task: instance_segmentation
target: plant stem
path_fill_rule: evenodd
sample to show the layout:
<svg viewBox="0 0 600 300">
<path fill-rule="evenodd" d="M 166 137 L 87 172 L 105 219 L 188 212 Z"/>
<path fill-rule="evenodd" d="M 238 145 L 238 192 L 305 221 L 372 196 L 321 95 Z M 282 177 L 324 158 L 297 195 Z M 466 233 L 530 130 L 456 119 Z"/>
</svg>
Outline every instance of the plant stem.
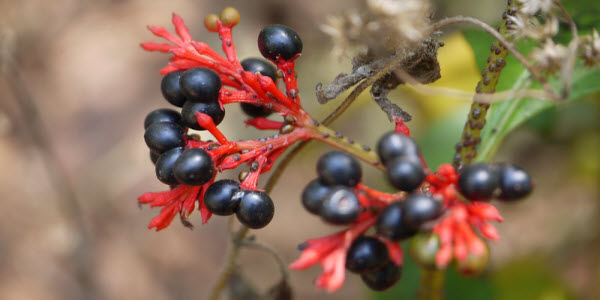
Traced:
<svg viewBox="0 0 600 300">
<path fill-rule="evenodd" d="M 477 154 L 476 146 L 480 143 L 480 139 L 481 131 L 485 125 L 486 121 L 486 115 L 490 105 L 489 103 L 482 103 L 474 99 L 468 115 L 467 120 L 462 132 L 460 142 L 456 144 L 456 153 L 453 159 L 454 166 L 458 168 L 468 164 L 474 159 Z M 481 74 L 481 80 L 477 83 L 476 93 L 494 93 L 502 70 L 506 63 L 506 58 L 510 52 L 496 39 L 492 44 L 489 57 L 485 66 Z M 509 28 L 510 24 L 508 18 L 504 18 L 498 31 L 508 42 L 512 41 L 513 36 L 509 34 Z M 519 5 L 519 1 L 509 0 L 506 12 L 507 15 L 517 10 Z"/>
<path fill-rule="evenodd" d="M 243 226 L 233 235 L 231 244 L 229 248 L 225 264 L 208 298 L 210 300 L 218 300 L 223 290 L 229 281 L 234 272 L 236 265 L 237 258 L 239 254 L 242 243 L 249 231 L 248 227 Z"/>
<path fill-rule="evenodd" d="M 444 291 L 445 271 L 441 270 L 434 270 L 423 268 L 421 268 L 420 280 L 420 284 L 418 292 L 418 300 L 440 300 L 444 298 Z"/>
</svg>

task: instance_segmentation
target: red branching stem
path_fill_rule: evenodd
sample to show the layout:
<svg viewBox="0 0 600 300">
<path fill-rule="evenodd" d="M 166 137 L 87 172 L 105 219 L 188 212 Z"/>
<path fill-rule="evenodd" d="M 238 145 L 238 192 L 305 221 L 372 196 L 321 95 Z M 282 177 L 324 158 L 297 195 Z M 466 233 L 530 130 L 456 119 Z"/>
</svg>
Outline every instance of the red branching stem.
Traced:
<svg viewBox="0 0 600 300">
<path fill-rule="evenodd" d="M 267 157 L 270 153 L 266 153 L 257 157 L 257 158 L 253 161 L 258 163 L 258 166 L 255 170 L 251 170 L 251 171 L 245 180 L 241 183 L 240 187 L 243 189 L 257 190 L 256 189 L 259 177 L 267 161 Z"/>
<path fill-rule="evenodd" d="M 299 105 L 300 99 L 299 93 L 297 87 L 297 80 L 295 70 L 295 60 L 302 54 L 298 54 L 290 60 L 284 60 L 278 57 L 277 61 L 273 61 L 277 66 L 277 67 L 283 74 L 283 78 L 287 93 L 287 96 L 297 105 Z"/>
<path fill-rule="evenodd" d="M 200 112 L 196 112 L 195 115 L 197 119 L 198 124 L 210 132 L 217 140 L 221 145 L 229 144 L 229 141 L 227 139 L 214 123 L 212 119 L 209 115 Z"/>
<path fill-rule="evenodd" d="M 384 203 L 388 204 L 395 201 L 399 201 L 405 197 L 407 193 L 401 192 L 395 194 L 391 194 L 379 191 L 368 187 L 361 183 L 359 183 L 356 187 L 356 189 L 363 192 L 367 194 L 369 198 L 375 199 Z"/>
<path fill-rule="evenodd" d="M 237 58 L 235 45 L 234 45 L 232 37 L 232 27 L 235 25 L 224 26 L 220 20 L 217 20 L 218 29 L 218 33 L 220 38 L 222 42 L 222 47 L 223 51 L 226 55 L 230 63 L 234 64 L 238 69 L 242 69 L 242 68 Z"/>
<path fill-rule="evenodd" d="M 282 122 L 276 121 L 264 118 L 265 117 L 258 117 L 256 118 L 248 119 L 244 121 L 244 123 L 250 126 L 252 126 L 260 130 L 278 130 L 285 124 Z"/>
</svg>

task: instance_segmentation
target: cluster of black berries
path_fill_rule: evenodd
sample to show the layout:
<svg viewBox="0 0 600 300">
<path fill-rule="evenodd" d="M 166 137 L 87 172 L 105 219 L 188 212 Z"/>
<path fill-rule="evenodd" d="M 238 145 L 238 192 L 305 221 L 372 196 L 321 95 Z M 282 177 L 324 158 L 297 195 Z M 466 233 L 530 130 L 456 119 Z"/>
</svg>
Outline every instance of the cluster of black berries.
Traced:
<svg viewBox="0 0 600 300">
<path fill-rule="evenodd" d="M 506 163 L 495 164 L 477 163 L 463 167 L 459 175 L 458 186 L 460 191 L 467 199 L 475 201 L 488 201 L 493 198 L 496 198 L 503 201 L 513 201 L 521 199 L 530 194 L 533 188 L 533 182 L 531 176 L 523 169 L 517 166 Z"/>
<path fill-rule="evenodd" d="M 377 151 L 381 161 L 386 167 L 387 178 L 391 185 L 400 190 L 410 193 L 404 201 L 392 203 L 383 210 L 377 221 L 377 234 L 391 240 L 398 241 L 412 236 L 417 233 L 422 224 L 435 219 L 441 215 L 441 203 L 428 194 L 415 191 L 423 182 L 425 178 L 425 171 L 420 158 L 420 152 L 414 140 L 403 134 L 395 132 L 390 132 L 381 137 L 377 145 Z"/>
<path fill-rule="evenodd" d="M 169 109 L 158 109 L 148 114 L 144 122 L 145 131 L 144 138 L 150 150 L 150 156 L 155 165 L 156 175 L 159 180 L 166 184 L 173 185 L 184 184 L 192 186 L 197 186 L 202 185 L 208 182 L 213 178 L 214 172 L 214 162 L 210 155 L 203 149 L 185 149 L 186 142 L 185 137 L 185 131 L 181 124 L 181 115 L 176 111 Z"/>
<path fill-rule="evenodd" d="M 386 290 L 400 280 L 402 273 L 402 268 L 394 263 L 390 258 L 386 245 L 382 241 L 375 237 L 365 236 L 361 236 L 354 240 L 347 253 L 346 262 L 346 269 L 354 273 L 360 274 L 363 281 L 370 288 L 377 291 Z"/>
<path fill-rule="evenodd" d="M 325 221 L 334 224 L 349 224 L 355 221 L 358 217 L 361 211 L 361 207 L 353 188 L 361 181 L 362 171 L 360 166 L 355 158 L 343 152 L 337 151 L 332 151 L 321 156 L 317 164 L 317 168 L 318 178 L 310 182 L 305 188 L 302 194 L 302 203 L 306 210 L 314 214 L 320 215 Z"/>
<path fill-rule="evenodd" d="M 264 192 L 253 190 L 243 190 L 238 183 L 232 180 L 225 179 L 217 181 L 210 185 L 204 195 L 204 203 L 209 211 L 216 215 L 225 216 L 235 213 L 239 221 L 244 225 L 250 228 L 255 229 L 264 227 L 272 220 L 274 213 L 274 204 L 270 197 Z"/>
</svg>

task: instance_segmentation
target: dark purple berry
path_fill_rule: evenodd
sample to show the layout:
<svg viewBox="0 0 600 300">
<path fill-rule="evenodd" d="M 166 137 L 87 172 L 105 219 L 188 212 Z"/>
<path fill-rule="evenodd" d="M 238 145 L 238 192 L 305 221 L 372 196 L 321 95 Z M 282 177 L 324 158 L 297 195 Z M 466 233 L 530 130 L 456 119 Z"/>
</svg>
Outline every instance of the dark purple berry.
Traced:
<svg viewBox="0 0 600 300">
<path fill-rule="evenodd" d="M 151 160 L 153 164 L 156 164 L 156 162 L 158 159 L 160 155 L 161 154 L 151 151 L 149 151 L 150 157 Z"/>
<path fill-rule="evenodd" d="M 400 157 L 409 157 L 414 159 L 419 160 L 419 150 L 417 145 L 412 138 L 400 133 L 394 132 L 389 132 L 382 136 L 379 140 L 377 146 L 377 152 L 379 156 L 381 161 L 384 165 L 391 161 L 395 158 Z"/>
<path fill-rule="evenodd" d="M 355 186 L 360 182 L 362 174 L 361 168 L 357 160 L 351 156 L 343 152 L 337 151 L 330 151 L 319 158 L 317 165 L 317 172 L 322 182 L 331 186 L 339 185 L 343 185 L 351 187 Z"/>
<path fill-rule="evenodd" d="M 302 203 L 305 209 L 311 213 L 315 214 L 319 214 L 324 200 L 327 195 L 331 190 L 331 187 L 322 183 L 319 179 L 315 179 L 308 184 L 303 191 L 302 196 Z"/>
<path fill-rule="evenodd" d="M 180 125 L 169 122 L 161 122 L 153 124 L 146 129 L 144 136 L 145 141 L 149 148 L 154 152 L 161 154 L 171 149 L 185 146 L 184 133 L 184 129 Z"/>
<path fill-rule="evenodd" d="M 391 185 L 400 190 L 405 191 L 412 191 L 418 188 L 422 183 L 425 178 L 425 171 L 421 162 L 417 159 L 401 156 L 387 162 L 386 167 L 386 172 L 387 178 Z"/>
<path fill-rule="evenodd" d="M 221 108 L 218 102 L 205 103 L 188 101 L 184 105 L 182 109 L 182 121 L 183 125 L 196 130 L 206 130 L 198 124 L 197 119 L 195 113 L 200 112 L 209 115 L 212 119 L 215 125 L 219 125 L 223 120 L 225 115 L 225 111 L 221 109 Z"/>
<path fill-rule="evenodd" d="M 274 205 L 270 197 L 266 193 L 258 191 L 244 191 L 240 194 L 241 198 L 236 214 L 238 220 L 244 225 L 250 228 L 255 229 L 263 228 L 272 220 L 274 213 Z"/>
<path fill-rule="evenodd" d="M 248 58 L 241 61 L 242 68 L 247 71 L 254 73 L 260 73 L 261 75 L 270 77 L 274 82 L 277 80 L 277 75 L 275 66 L 269 62 L 259 58 Z"/>
<path fill-rule="evenodd" d="M 210 185 L 206 191 L 204 197 L 204 203 L 209 211 L 214 214 L 224 216 L 233 214 L 237 210 L 241 197 L 236 195 L 240 190 L 239 183 L 235 182 L 236 181 L 226 179 L 217 181 Z"/>
<path fill-rule="evenodd" d="M 175 178 L 174 173 L 174 167 L 175 163 L 184 151 L 184 147 L 182 147 L 169 150 L 160 155 L 156 163 L 155 168 L 156 175 L 158 179 L 162 182 L 166 184 L 173 185 L 179 184 L 179 181 Z"/>
<path fill-rule="evenodd" d="M 501 192 L 499 198 L 501 200 L 509 201 L 518 200 L 523 198 L 530 194 L 533 189 L 533 182 L 531 177 L 527 171 L 517 166 L 510 164 L 502 164 L 499 171 L 500 177 L 500 188 Z"/>
<path fill-rule="evenodd" d="M 469 200 L 482 201 L 490 199 L 493 195 L 494 191 L 499 187 L 499 177 L 497 167 L 484 163 L 477 163 L 470 165 L 464 167 L 459 175 L 458 185 L 461 193 Z"/>
<path fill-rule="evenodd" d="M 405 215 L 404 217 L 403 203 L 399 202 L 395 202 L 387 206 L 381 213 L 378 218 L 376 225 L 376 231 L 378 235 L 391 240 L 397 241 L 408 238 L 416 234 L 416 230 L 408 226 L 404 222 Z"/>
<path fill-rule="evenodd" d="M 167 101 L 173 105 L 178 107 L 182 107 L 186 100 L 187 100 L 180 87 L 180 77 L 183 71 L 174 71 L 164 76 L 161 82 L 161 91 L 164 97 Z"/>
<path fill-rule="evenodd" d="M 367 273 L 362 274 L 361 278 L 366 285 L 373 290 L 377 291 L 381 291 L 386 290 L 390 288 L 396 284 L 401 278 L 402 272 L 402 268 L 396 265 L 391 261 L 383 267 L 375 271 Z"/>
<path fill-rule="evenodd" d="M 186 96 L 188 101 L 195 102 L 204 102 L 206 103 L 218 101 L 219 92 L 222 86 L 219 76 L 213 71 L 207 68 L 196 67 L 188 70 L 182 73 L 180 79 L 180 84 L 182 92 Z"/>
<path fill-rule="evenodd" d="M 299 35 L 292 29 L 286 26 L 277 24 L 275 25 L 270 25 L 261 30 L 258 37 L 258 47 L 261 53 L 265 58 L 276 61 L 279 57 L 284 60 L 289 60 L 293 58 L 298 54 L 302 52 L 303 45 Z"/>
<path fill-rule="evenodd" d="M 330 192 L 324 198 L 320 212 L 321 217 L 326 221 L 333 224 L 347 224 L 351 223 L 357 219 L 361 210 L 360 204 L 358 199 L 352 190 L 342 186 L 332 187 Z"/>
<path fill-rule="evenodd" d="M 249 103 L 241 103 L 240 105 L 243 112 L 247 115 L 253 118 L 261 117 L 265 117 L 269 116 L 272 112 L 272 110 L 267 108 L 263 106 L 259 106 Z"/>
<path fill-rule="evenodd" d="M 410 228 L 417 229 L 424 223 L 438 218 L 441 214 L 441 204 L 430 196 L 428 195 L 417 193 L 408 195 L 403 204 L 403 223 Z"/>
<path fill-rule="evenodd" d="M 347 253 L 346 264 L 346 269 L 355 273 L 362 273 L 374 271 L 384 266 L 389 260 L 389 256 L 386 245 L 377 238 L 371 237 L 359 236 L 352 244 Z"/>
<path fill-rule="evenodd" d="M 150 125 L 161 122 L 169 122 L 179 124 L 181 123 L 181 117 L 180 113 L 174 110 L 170 109 L 162 108 L 164 109 L 158 109 L 151 112 L 147 115 L 144 121 L 144 129 L 147 129 Z"/>
<path fill-rule="evenodd" d="M 191 186 L 197 186 L 202 185 L 210 181 L 214 175 L 214 162 L 210 155 L 203 149 L 196 148 L 192 148 L 184 151 L 176 162 L 174 168 L 174 174 L 176 179 L 182 183 Z"/>
</svg>

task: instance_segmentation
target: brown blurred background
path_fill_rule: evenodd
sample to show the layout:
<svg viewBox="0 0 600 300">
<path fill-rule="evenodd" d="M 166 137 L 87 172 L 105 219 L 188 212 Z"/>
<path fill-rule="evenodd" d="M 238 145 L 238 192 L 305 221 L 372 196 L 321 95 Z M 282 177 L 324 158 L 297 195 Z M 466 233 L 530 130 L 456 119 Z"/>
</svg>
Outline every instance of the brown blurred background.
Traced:
<svg viewBox="0 0 600 300">
<path fill-rule="evenodd" d="M 243 20 L 233 33 L 240 58 L 260 55 L 256 47 L 257 32 L 268 23 L 284 23 L 296 29 L 304 41 L 304 53 L 298 61 L 301 94 L 307 110 L 322 119 L 337 103 L 320 107 L 311 93 L 318 82 L 328 82 L 340 72 L 349 72 L 349 62 L 330 56 L 331 42 L 318 28 L 327 15 L 358 6 L 358 0 L 318 1 L 314 0 L 294 1 L 150 1 L 0 0 L 3 78 L 0 84 L 0 292 L 0 299 L 90 299 L 94 296 L 99 299 L 205 299 L 223 263 L 227 241 L 227 218 L 215 217 L 201 227 L 199 213 L 192 214 L 193 232 L 177 222 L 158 234 L 145 228 L 158 209 L 137 208 L 136 198 L 145 191 L 159 191 L 166 187 L 157 181 L 143 139 L 143 117 L 153 109 L 169 106 L 160 95 L 158 70 L 167 63 L 167 55 L 145 52 L 138 46 L 141 41 L 159 41 L 145 29 L 148 24 L 170 27 L 171 11 L 181 14 L 195 38 L 220 49 L 217 36 L 203 29 L 203 17 L 231 4 L 240 10 Z M 492 246 L 492 265 L 488 277 L 498 281 L 496 273 L 524 262 L 542 265 L 557 283 L 546 288 L 539 299 L 595 299 L 600 284 L 598 200 L 599 102 L 596 96 L 578 105 L 563 108 L 546 132 L 526 127 L 511 135 L 497 155 L 499 160 L 515 161 L 529 169 L 538 182 L 536 194 L 521 204 L 499 207 L 506 221 L 499 226 L 503 240 Z M 327 147 L 313 143 L 285 173 L 278 187 L 272 193 L 277 212 L 270 226 L 254 233 L 258 239 L 279 251 L 287 264 L 300 255 L 295 246 L 307 239 L 337 231 L 303 210 L 299 200 L 301 189 L 314 175 L 314 161 Z M 440 119 L 464 115 L 468 102 L 440 103 L 449 99 L 430 99 L 402 89 L 391 94 L 416 120 L 409 125 L 417 137 L 426 138 Z M 374 144 L 380 134 L 391 127 L 378 107 L 364 97 L 332 126 L 366 144 Z M 363 299 L 370 296 L 357 276 L 349 275 L 343 289 L 331 295 L 315 290 L 312 283 L 320 267 L 290 273 L 297 299 Z M 447 68 L 442 58 L 442 75 L 448 84 L 471 90 L 475 86 L 477 72 L 471 53 L 455 52 L 460 41 L 441 49 L 440 55 L 462 62 Z M 476 16 L 490 22 L 498 21 L 503 4 L 493 0 L 474 1 L 440 1 L 435 17 L 459 14 Z M 278 279 L 278 269 L 271 257 L 255 250 L 245 250 L 241 258 L 243 270 L 255 285 L 264 290 Z M 237 105 L 230 106 L 221 128 L 231 140 L 261 136 L 261 132 L 243 127 L 239 121 L 243 117 Z M 367 184 L 386 189 L 380 174 L 365 166 Z M 19 102 L 29 95 L 39 115 L 24 110 Z M 453 151 L 451 147 L 441 149 L 449 162 Z M 34 136 L 38 124 L 43 129 L 43 137 Z M 507 299 L 500 290 L 493 297 Z M 74 187 L 73 198 L 64 186 Z M 459 132 L 446 133 L 455 140 Z M 236 177 L 238 173 L 227 173 L 223 176 Z"/>
</svg>

